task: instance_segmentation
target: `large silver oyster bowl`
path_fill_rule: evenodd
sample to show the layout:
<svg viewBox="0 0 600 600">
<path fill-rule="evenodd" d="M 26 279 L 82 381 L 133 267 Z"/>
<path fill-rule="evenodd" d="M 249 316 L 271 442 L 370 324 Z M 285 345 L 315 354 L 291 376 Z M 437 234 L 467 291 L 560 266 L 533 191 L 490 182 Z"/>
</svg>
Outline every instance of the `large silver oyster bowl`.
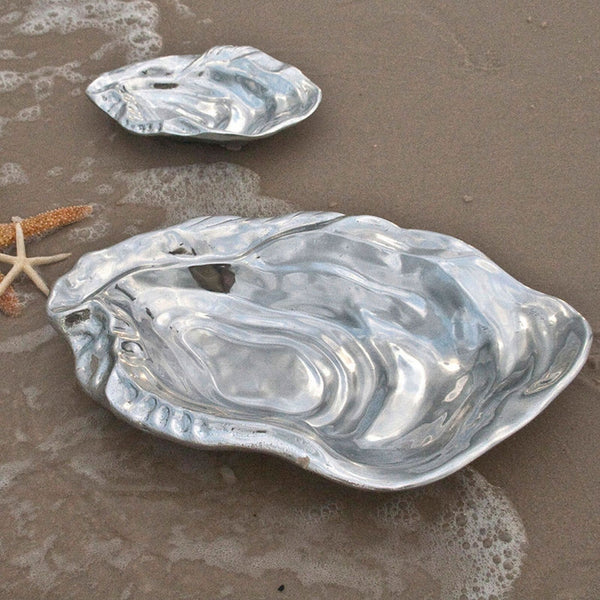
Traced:
<svg viewBox="0 0 600 600">
<path fill-rule="evenodd" d="M 425 231 L 405 230 L 377 217 L 308 212 L 267 219 L 205 216 L 171 228 L 139 235 L 107 249 L 82 256 L 72 271 L 58 280 L 48 301 L 48 316 L 73 347 L 78 379 L 87 392 L 129 423 L 152 433 L 198 447 L 249 449 L 278 454 L 329 478 L 363 488 L 397 490 L 431 482 L 454 472 L 529 422 L 572 380 L 585 361 L 592 335 L 586 321 L 567 303 L 523 286 L 473 247 L 449 236 Z"/>
<path fill-rule="evenodd" d="M 217 46 L 201 55 L 166 56 L 126 66 L 103 74 L 91 83 L 86 91 L 88 97 L 126 129 L 134 133 L 146 135 L 165 135 L 219 142 L 243 142 L 269 136 L 306 118 L 315 111 L 321 99 L 321 90 L 295 67 L 286 64 L 253 47 Z"/>
</svg>

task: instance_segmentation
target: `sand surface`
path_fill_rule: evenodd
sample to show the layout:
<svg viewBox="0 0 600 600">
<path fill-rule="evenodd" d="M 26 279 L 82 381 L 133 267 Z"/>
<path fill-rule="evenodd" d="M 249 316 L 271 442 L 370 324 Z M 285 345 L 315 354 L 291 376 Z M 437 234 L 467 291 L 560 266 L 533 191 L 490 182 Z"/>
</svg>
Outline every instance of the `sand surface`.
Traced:
<svg viewBox="0 0 600 600">
<path fill-rule="evenodd" d="M 568 301 L 600 332 L 599 223 L 600 158 L 599 143 L 600 44 L 597 1 L 446 2 L 419 0 L 356 2 L 208 2 L 171 0 L 90 2 L 41 0 L 0 3 L 0 222 L 67 204 L 94 203 L 94 216 L 28 245 L 32 255 L 72 251 L 71 259 L 42 269 L 51 284 L 83 254 L 132 235 L 201 214 L 272 215 L 299 209 L 375 214 L 407 227 L 440 231 L 472 243 L 523 283 Z M 364 493 L 337 485 L 276 458 L 250 454 L 193 450 L 145 435 L 113 417 L 78 388 L 68 345 L 47 325 L 43 296 L 24 278 L 15 287 L 27 306 L 19 319 L 0 318 L 0 598 L 175 598 L 306 598 L 595 600 L 600 597 L 600 476 L 598 422 L 600 415 L 600 348 L 596 343 L 582 373 L 537 419 L 464 470 L 424 489 L 396 494 Z M 300 68 L 323 89 L 323 103 L 310 120 L 235 153 L 215 146 L 136 137 L 126 132 L 85 98 L 84 89 L 96 75 L 135 60 L 161 55 L 199 53 L 216 44 L 253 45 Z"/>
</svg>

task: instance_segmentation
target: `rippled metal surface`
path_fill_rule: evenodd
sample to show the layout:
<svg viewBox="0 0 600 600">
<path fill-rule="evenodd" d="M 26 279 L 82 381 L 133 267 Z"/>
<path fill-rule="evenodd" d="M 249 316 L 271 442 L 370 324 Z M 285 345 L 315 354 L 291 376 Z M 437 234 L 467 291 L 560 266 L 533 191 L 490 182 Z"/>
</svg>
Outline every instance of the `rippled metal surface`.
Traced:
<svg viewBox="0 0 600 600">
<path fill-rule="evenodd" d="M 454 238 L 431 232 L 401 229 L 375 216 L 348 217 L 335 213 L 300 213 L 272 219 L 201 218 L 164 230 L 136 236 L 110 248 L 83 256 L 72 271 L 58 280 L 49 299 L 48 315 L 74 348 L 78 380 L 89 393 L 132 424 L 156 434 L 201 447 L 236 447 L 276 453 L 330 478 L 364 488 L 399 489 L 427 483 L 455 471 L 530 421 L 570 382 L 584 363 L 592 335 L 585 320 L 565 302 L 524 287 L 474 248 Z"/>
<path fill-rule="evenodd" d="M 103 74 L 90 84 L 86 92 L 93 102 L 128 130 L 138 134 L 153 135 L 167 135 L 223 142 L 246 141 L 269 136 L 306 118 L 315 111 L 321 99 L 321 90 L 295 67 L 285 64 L 253 47 L 217 46 L 200 55 L 167 56 L 134 64 Z"/>
</svg>

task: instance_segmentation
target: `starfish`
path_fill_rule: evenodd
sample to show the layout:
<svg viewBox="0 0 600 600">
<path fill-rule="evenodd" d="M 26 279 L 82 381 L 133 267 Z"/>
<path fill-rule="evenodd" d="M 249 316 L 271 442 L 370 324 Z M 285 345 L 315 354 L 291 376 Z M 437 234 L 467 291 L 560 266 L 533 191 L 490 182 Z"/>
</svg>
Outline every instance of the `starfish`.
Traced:
<svg viewBox="0 0 600 600">
<path fill-rule="evenodd" d="M 24 236 L 21 221 L 13 218 L 15 226 L 16 246 L 16 256 L 9 255 L 0 253 L 0 262 L 8 263 L 14 265 L 0 283 L 0 296 L 4 294 L 14 279 L 23 271 L 45 295 L 49 295 L 49 288 L 38 273 L 33 269 L 34 265 L 49 264 L 61 261 L 70 256 L 70 253 L 64 253 L 51 256 L 28 257 L 25 248 Z"/>
<path fill-rule="evenodd" d="M 89 205 L 75 205 L 51 210 L 31 217 L 20 220 L 25 238 L 43 235 L 59 227 L 79 221 L 92 213 L 93 207 Z M 0 224 L 0 247 L 5 247 L 15 243 L 15 227 L 13 223 Z"/>
<path fill-rule="evenodd" d="M 38 280 L 36 284 L 41 290 L 47 294 L 47 286 L 32 267 L 32 259 L 27 258 L 24 248 L 24 239 L 36 236 L 41 236 L 55 229 L 78 221 L 90 215 L 93 209 L 90 205 L 76 205 L 51 210 L 22 220 L 14 218 L 12 223 L 0 224 L 0 248 L 11 245 L 17 241 L 17 246 L 19 246 L 17 230 L 21 228 L 21 257 L 25 257 L 30 270 Z M 2 258 L 1 262 L 7 262 L 14 266 L 6 277 L 0 272 L 0 311 L 9 316 L 18 316 L 22 310 L 22 306 L 11 284 L 15 277 L 22 271 L 28 272 L 23 266 L 19 267 L 16 262 L 19 257 L 19 250 L 16 257 L 1 254 Z M 45 264 L 38 261 L 34 264 Z M 19 222 L 18 228 L 15 221 Z"/>
</svg>

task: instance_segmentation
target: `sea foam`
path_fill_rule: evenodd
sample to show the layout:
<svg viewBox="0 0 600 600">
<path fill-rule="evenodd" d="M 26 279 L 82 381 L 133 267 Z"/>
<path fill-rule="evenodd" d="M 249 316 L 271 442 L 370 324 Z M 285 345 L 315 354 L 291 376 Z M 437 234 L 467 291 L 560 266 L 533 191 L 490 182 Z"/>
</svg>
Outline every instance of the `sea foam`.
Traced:
<svg viewBox="0 0 600 600">
<path fill-rule="evenodd" d="M 263 498 L 260 509 L 250 498 L 247 518 L 240 514 L 238 527 L 245 531 L 255 520 L 259 538 L 232 533 L 236 528 L 209 508 L 204 516 L 221 535 L 205 537 L 194 527 L 175 525 L 168 540 L 170 569 L 176 569 L 178 561 L 190 561 L 258 579 L 266 579 L 268 574 L 277 573 L 281 581 L 300 582 L 310 597 L 342 596 L 367 598 L 410 597 L 411 591 L 419 590 L 423 597 L 451 600 L 506 599 L 519 574 L 525 553 L 526 535 L 522 521 L 506 495 L 473 469 L 467 468 L 445 480 L 420 489 L 358 502 L 356 496 L 331 498 L 311 503 L 299 496 L 295 507 Z"/>
<path fill-rule="evenodd" d="M 97 2 L 70 0 L 37 0 L 23 13 L 11 15 L 10 20 L 15 32 L 25 35 L 37 36 L 52 32 L 66 35 L 79 30 L 96 29 L 106 34 L 109 40 L 93 53 L 91 58 L 100 59 L 109 51 L 120 48 L 125 48 L 127 60 L 132 62 L 157 54 L 162 47 L 162 39 L 156 30 L 159 19 L 159 10 L 155 4 L 146 0 L 136 0 L 128 2 L 119 0 L 105 0 L 101 3 Z"/>
<path fill-rule="evenodd" d="M 148 169 L 135 172 L 120 172 L 115 175 L 115 180 L 126 184 L 127 192 L 120 202 L 122 204 L 140 204 L 164 209 L 165 213 L 164 225 L 172 225 L 202 215 L 227 214 L 251 217 L 267 217 L 293 212 L 294 208 L 288 202 L 260 195 L 260 177 L 250 169 L 227 163 L 216 163 L 209 165 L 198 164 Z"/>
</svg>

